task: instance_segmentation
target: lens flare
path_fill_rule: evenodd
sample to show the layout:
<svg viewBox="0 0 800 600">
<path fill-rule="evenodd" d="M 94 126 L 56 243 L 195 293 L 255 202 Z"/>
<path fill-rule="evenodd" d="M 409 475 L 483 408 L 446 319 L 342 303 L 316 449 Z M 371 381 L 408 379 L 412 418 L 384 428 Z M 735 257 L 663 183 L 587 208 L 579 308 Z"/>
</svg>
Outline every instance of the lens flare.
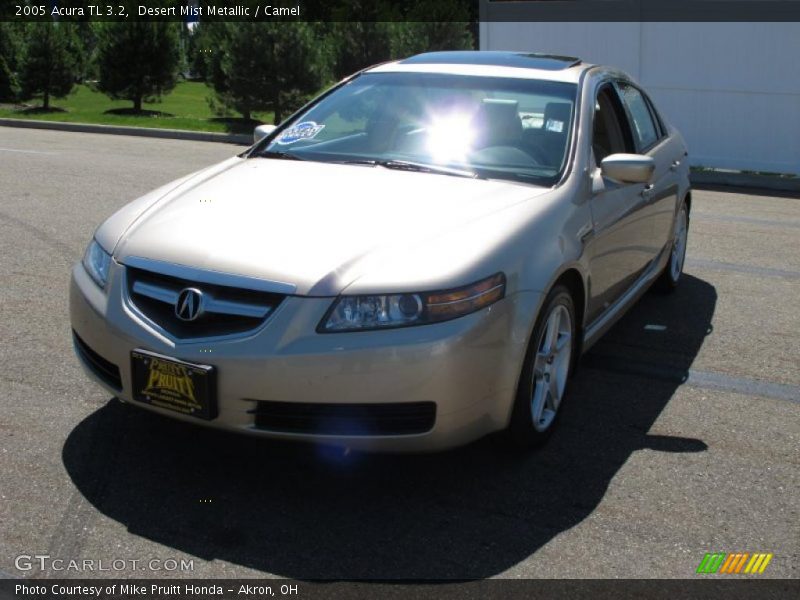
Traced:
<svg viewBox="0 0 800 600">
<path fill-rule="evenodd" d="M 428 126 L 427 149 L 433 159 L 438 162 L 464 161 L 468 152 L 470 151 L 475 138 L 475 133 L 472 116 L 464 113 L 441 115 L 432 119 Z"/>
</svg>

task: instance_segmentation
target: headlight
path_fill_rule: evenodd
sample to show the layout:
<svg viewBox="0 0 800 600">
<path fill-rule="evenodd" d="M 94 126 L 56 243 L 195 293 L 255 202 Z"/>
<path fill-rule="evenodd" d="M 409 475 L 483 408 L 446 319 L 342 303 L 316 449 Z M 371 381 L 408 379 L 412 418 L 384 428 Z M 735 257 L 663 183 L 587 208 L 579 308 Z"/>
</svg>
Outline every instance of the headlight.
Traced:
<svg viewBox="0 0 800 600">
<path fill-rule="evenodd" d="M 416 293 L 381 295 L 344 296 L 337 299 L 316 330 L 321 333 L 370 330 L 427 324 L 449 320 L 475 312 L 503 298 L 505 291 L 505 277 L 501 272 L 488 278 L 467 286 L 444 291 Z"/>
<path fill-rule="evenodd" d="M 82 262 L 84 267 L 92 278 L 101 288 L 105 287 L 111 262 L 111 256 L 93 239 L 87 248 Z"/>
</svg>

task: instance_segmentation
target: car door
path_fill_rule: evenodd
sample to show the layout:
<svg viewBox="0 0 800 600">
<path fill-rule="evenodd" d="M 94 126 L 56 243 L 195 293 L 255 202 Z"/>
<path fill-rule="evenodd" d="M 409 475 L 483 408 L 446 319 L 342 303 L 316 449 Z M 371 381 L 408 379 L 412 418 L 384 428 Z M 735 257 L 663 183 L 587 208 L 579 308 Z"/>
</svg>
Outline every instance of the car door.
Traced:
<svg viewBox="0 0 800 600">
<path fill-rule="evenodd" d="M 637 153 L 649 156 L 655 161 L 655 168 L 652 184 L 643 191 L 649 205 L 646 210 L 651 231 L 650 243 L 655 257 L 671 241 L 673 224 L 677 205 L 679 189 L 679 167 L 685 151 L 679 142 L 668 135 L 651 102 L 644 92 L 628 81 L 618 80 L 616 85 L 630 122 Z"/>
<path fill-rule="evenodd" d="M 595 164 L 592 175 L 592 197 L 590 203 L 593 222 L 593 234 L 587 243 L 586 250 L 590 265 L 589 296 L 587 315 L 589 322 L 595 320 L 635 283 L 655 257 L 652 240 L 650 205 L 646 184 L 637 183 L 622 183 L 602 176 L 599 166 L 603 158 L 612 154 L 637 152 L 627 113 L 613 83 L 607 82 L 598 86 L 592 132 L 592 153 Z"/>
</svg>

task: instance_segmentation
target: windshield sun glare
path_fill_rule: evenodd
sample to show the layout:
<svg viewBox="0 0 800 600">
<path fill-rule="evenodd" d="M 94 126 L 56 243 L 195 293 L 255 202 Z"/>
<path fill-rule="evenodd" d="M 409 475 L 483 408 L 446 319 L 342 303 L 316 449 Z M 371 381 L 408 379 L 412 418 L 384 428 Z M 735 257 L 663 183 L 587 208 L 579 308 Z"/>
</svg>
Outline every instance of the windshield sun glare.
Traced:
<svg viewBox="0 0 800 600">
<path fill-rule="evenodd" d="M 538 80 L 411 72 L 369 72 L 361 75 L 321 98 L 281 127 L 255 156 L 272 158 L 287 157 L 326 162 L 386 164 L 411 163 L 439 168 L 417 170 L 432 173 L 441 172 L 442 168 L 457 170 L 486 179 L 502 179 L 539 185 L 551 185 L 558 181 L 567 164 L 573 125 L 577 86 L 572 83 Z"/>
</svg>

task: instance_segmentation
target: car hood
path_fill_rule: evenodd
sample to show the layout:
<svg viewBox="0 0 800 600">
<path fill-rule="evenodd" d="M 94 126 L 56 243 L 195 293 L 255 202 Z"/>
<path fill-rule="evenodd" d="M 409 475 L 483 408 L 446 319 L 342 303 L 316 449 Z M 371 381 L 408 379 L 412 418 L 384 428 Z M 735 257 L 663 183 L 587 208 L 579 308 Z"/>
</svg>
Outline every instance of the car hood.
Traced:
<svg viewBox="0 0 800 600">
<path fill-rule="evenodd" d="M 335 296 L 371 268 L 379 268 L 377 257 L 392 256 L 395 264 L 405 251 L 418 256 L 421 248 L 445 235 L 449 238 L 462 227 L 548 191 L 548 189 L 503 182 L 478 180 L 444 175 L 391 170 L 379 167 L 254 158 L 231 160 L 166 187 L 160 198 L 140 204 L 137 216 L 129 215 L 123 234 L 120 230 L 113 257 L 120 263 L 138 257 L 290 284 L 298 295 Z M 471 225 L 469 239 L 454 242 L 469 246 L 469 256 L 480 252 L 481 238 Z M 460 266 L 450 263 L 440 268 L 457 272 Z M 485 236 L 487 240 L 496 239 L 495 234 Z"/>
</svg>

